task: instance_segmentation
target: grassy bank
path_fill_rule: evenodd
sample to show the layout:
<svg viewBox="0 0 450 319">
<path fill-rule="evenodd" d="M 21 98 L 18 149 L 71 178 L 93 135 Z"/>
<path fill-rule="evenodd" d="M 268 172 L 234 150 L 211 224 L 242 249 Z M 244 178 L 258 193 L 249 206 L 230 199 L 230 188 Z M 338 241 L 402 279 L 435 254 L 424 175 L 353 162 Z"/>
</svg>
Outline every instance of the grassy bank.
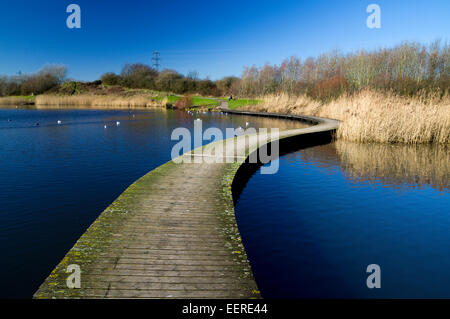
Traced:
<svg viewBox="0 0 450 319">
<path fill-rule="evenodd" d="M 0 97 L 0 105 L 19 105 L 30 104 L 34 102 L 35 97 L 33 96 L 10 96 L 6 97 Z"/>
<path fill-rule="evenodd" d="M 350 141 L 361 142 L 402 143 L 410 144 L 429 143 L 450 144 L 450 97 L 447 95 L 442 98 L 429 96 L 423 98 L 419 96 L 413 97 L 400 97 L 390 93 L 383 93 L 371 90 L 366 90 L 353 95 L 344 95 L 334 100 L 323 103 L 306 96 L 290 96 L 285 94 L 262 96 L 263 104 L 243 107 L 248 110 L 322 116 L 337 119 L 343 121 L 337 132 L 337 138 Z"/>
<path fill-rule="evenodd" d="M 71 105 L 89 107 L 164 107 L 168 104 L 174 105 L 185 97 L 169 93 L 143 89 L 130 89 L 118 86 L 92 85 L 88 85 L 84 84 L 84 87 L 77 86 L 74 88 L 66 88 L 70 85 L 64 85 L 54 92 L 38 95 L 35 100 L 36 105 L 61 106 L 69 106 Z M 212 98 L 197 96 L 189 96 L 190 101 L 190 105 L 211 108 L 219 105 L 218 101 Z"/>
<path fill-rule="evenodd" d="M 263 100 L 253 99 L 234 99 L 230 101 L 227 100 L 229 99 L 227 98 L 220 98 L 223 100 L 228 102 L 228 107 L 231 109 L 235 109 L 243 107 L 251 106 L 256 105 L 263 104 L 264 102 Z"/>
<path fill-rule="evenodd" d="M 216 100 L 212 98 L 205 97 L 199 96 L 189 96 L 189 103 L 192 107 L 196 107 L 197 106 L 210 108 L 214 107 L 219 106 L 219 102 Z M 163 103 L 176 104 L 176 102 L 181 100 L 186 97 L 181 96 L 177 95 L 168 95 L 166 96 L 160 96 L 157 98 L 163 102 Z"/>
<path fill-rule="evenodd" d="M 220 103 L 216 100 L 214 99 L 197 96 L 192 96 L 192 105 L 194 106 L 198 106 L 213 107 L 218 106 Z"/>
</svg>

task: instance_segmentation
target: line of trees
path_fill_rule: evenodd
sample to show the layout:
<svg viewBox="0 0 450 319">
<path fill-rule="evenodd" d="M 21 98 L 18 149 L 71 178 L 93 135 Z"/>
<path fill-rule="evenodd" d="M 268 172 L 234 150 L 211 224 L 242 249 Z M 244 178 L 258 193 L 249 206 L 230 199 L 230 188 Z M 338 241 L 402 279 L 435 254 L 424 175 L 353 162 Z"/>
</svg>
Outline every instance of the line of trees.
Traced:
<svg viewBox="0 0 450 319">
<path fill-rule="evenodd" d="M 141 88 L 178 93 L 180 94 L 187 93 L 194 93 L 194 92 L 206 95 L 220 95 L 221 93 L 214 82 L 208 79 L 198 79 L 196 72 L 190 72 L 186 77 L 176 71 L 167 69 L 159 72 L 151 67 L 141 63 L 137 63 L 135 64 L 126 64 L 123 68 L 120 74 L 110 73 L 105 73 L 101 78 L 102 83 L 108 85 L 119 85 L 130 88 Z"/>
<path fill-rule="evenodd" d="M 35 74 L 29 74 L 10 76 L 0 76 L 0 96 L 27 95 L 34 95 L 43 93 L 61 84 L 65 81 L 67 74 L 67 67 L 62 65 L 46 65 Z"/>
<path fill-rule="evenodd" d="M 294 56 L 285 60 L 279 65 L 266 65 L 260 68 L 254 66 L 245 68 L 235 93 L 247 96 L 256 96 L 283 92 L 294 95 L 307 94 L 315 98 L 325 99 L 335 97 L 345 92 L 352 93 L 366 88 L 390 90 L 402 95 L 413 95 L 422 92 L 434 92 L 439 91 L 443 94 L 448 93 L 450 86 L 450 49 L 448 43 L 442 44 L 439 40 L 427 46 L 416 43 L 405 43 L 392 48 L 369 51 L 362 50 L 345 55 L 335 51 L 302 61 Z"/>
<path fill-rule="evenodd" d="M 298 57 L 294 56 L 284 60 L 280 65 L 273 65 L 267 64 L 259 68 L 255 66 L 245 67 L 241 77 L 226 77 L 218 81 L 200 80 L 194 76 L 184 76 L 173 70 L 164 70 L 159 72 L 144 64 L 125 65 L 120 75 L 109 73 L 102 76 L 102 82 L 108 84 L 119 84 L 127 87 L 138 88 L 144 88 L 181 93 L 197 93 L 220 96 L 231 94 L 250 97 L 281 93 L 292 95 L 306 94 L 316 99 L 328 99 L 336 97 L 344 93 L 352 93 L 367 88 L 392 91 L 398 94 L 411 96 L 416 94 L 439 91 L 442 95 L 448 93 L 450 86 L 450 49 L 447 43 L 443 44 L 438 40 L 427 46 L 416 43 L 406 43 L 390 48 L 367 51 L 363 50 L 345 55 L 335 51 L 320 55 L 316 58 L 309 57 L 302 62 Z"/>
<path fill-rule="evenodd" d="M 209 79 L 199 79 L 197 71 L 191 71 L 185 76 L 174 70 L 166 69 L 159 72 L 148 65 L 139 63 L 133 64 L 126 64 L 119 74 L 109 72 L 102 75 L 101 80 L 103 84 L 110 85 L 118 85 L 130 88 L 140 88 L 151 89 L 161 91 L 172 92 L 180 94 L 191 93 L 198 93 L 211 96 L 222 96 L 232 94 L 236 94 L 240 89 L 241 81 L 239 77 L 233 76 L 228 76 L 216 81 L 212 81 Z"/>
<path fill-rule="evenodd" d="M 292 95 L 306 94 L 316 99 L 330 99 L 345 93 L 352 93 L 367 88 L 382 90 L 389 90 L 402 95 L 413 95 L 425 92 L 439 92 L 443 95 L 449 93 L 450 83 L 450 46 L 437 41 L 427 46 L 416 43 L 404 43 L 395 47 L 370 51 L 363 50 L 343 55 L 336 50 L 314 58 L 310 57 L 303 61 L 295 56 L 286 59 L 279 65 L 271 65 L 244 67 L 241 77 L 226 77 L 219 80 L 199 79 L 197 72 L 189 72 L 186 76 L 169 69 L 158 71 L 143 63 L 126 64 L 120 74 L 105 73 L 100 80 L 92 83 L 106 85 L 157 90 L 181 94 L 190 93 L 198 93 L 211 96 L 221 96 L 232 95 L 251 97 L 281 93 Z M 39 94 L 60 87 L 67 77 L 67 67 L 59 65 L 47 65 L 35 74 L 30 75 L 6 76 L 0 77 L 0 96 Z"/>
</svg>

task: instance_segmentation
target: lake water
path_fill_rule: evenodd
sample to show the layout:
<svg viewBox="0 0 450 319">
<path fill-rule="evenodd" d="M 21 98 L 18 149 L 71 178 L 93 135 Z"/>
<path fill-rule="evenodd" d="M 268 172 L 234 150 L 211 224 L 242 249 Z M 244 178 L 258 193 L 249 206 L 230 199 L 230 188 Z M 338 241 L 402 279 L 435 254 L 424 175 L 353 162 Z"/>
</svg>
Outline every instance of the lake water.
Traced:
<svg viewBox="0 0 450 319">
<path fill-rule="evenodd" d="M 56 109 L 52 110 L 20 109 L 13 108 L 0 108 L 0 246 L 2 251 L 0 259 L 0 297 L 13 297 L 30 298 L 51 271 L 100 213 L 132 183 L 151 170 L 170 160 L 171 148 L 176 142 L 170 139 L 172 130 L 178 127 L 185 127 L 193 131 L 194 118 L 202 119 L 203 128 L 214 127 L 222 128 L 244 126 L 247 121 L 254 128 L 264 127 L 295 128 L 299 122 L 252 117 L 224 115 L 212 113 L 189 115 L 185 112 L 156 109 L 148 110 L 110 110 Z"/>
<path fill-rule="evenodd" d="M 450 152 L 442 147 L 418 146 L 367 145 L 339 142 L 297 151 L 282 157 L 278 174 L 270 175 L 255 174 L 248 182 L 237 203 L 236 214 L 243 241 L 257 282 L 264 298 L 450 298 Z M 379 264 L 381 272 L 381 288 L 369 289 L 366 284 L 367 276 L 366 269 L 369 264 Z"/>
<path fill-rule="evenodd" d="M 302 150 L 282 157 L 279 172 L 274 175 L 254 175 L 243 190 L 236 207 L 237 220 L 260 290 L 265 297 L 450 297 L 450 282 L 449 153 L 446 149 L 425 147 L 400 147 L 336 143 Z M 299 126 L 297 122 L 254 117 L 222 115 L 218 113 L 197 114 L 193 117 L 183 112 L 160 110 L 44 110 L 5 108 L 0 110 L 0 246 L 2 250 L 0 261 L 0 297 L 15 297 L 30 298 L 37 288 L 96 217 L 135 180 L 170 159 L 170 151 L 175 142 L 170 140 L 171 131 L 177 127 L 186 127 L 192 130 L 194 118 L 202 118 L 204 127 L 241 127 L 248 121 L 254 127 L 292 128 Z M 380 264 L 382 273 L 382 289 L 367 290 L 365 266 L 372 263 Z"/>
</svg>

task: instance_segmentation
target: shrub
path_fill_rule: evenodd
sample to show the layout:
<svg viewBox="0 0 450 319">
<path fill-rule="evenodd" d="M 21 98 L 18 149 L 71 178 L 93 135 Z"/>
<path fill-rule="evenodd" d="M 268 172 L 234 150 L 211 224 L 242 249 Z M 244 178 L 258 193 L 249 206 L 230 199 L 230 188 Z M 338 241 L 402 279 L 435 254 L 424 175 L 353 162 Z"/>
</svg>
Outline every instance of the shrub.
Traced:
<svg viewBox="0 0 450 319">
<path fill-rule="evenodd" d="M 134 64 L 126 64 L 123 68 L 121 74 L 121 84 L 127 87 L 132 88 L 146 88 L 151 89 L 155 87 L 155 80 L 158 75 L 157 71 L 149 66 L 141 63 L 136 63 Z"/>
<path fill-rule="evenodd" d="M 157 89 L 161 91 L 165 91 L 176 92 L 176 87 L 180 84 L 176 82 L 184 78 L 183 77 L 183 76 L 177 72 L 173 70 L 164 70 L 159 73 L 155 83 L 156 89 Z M 180 93 L 184 93 L 182 92 L 177 92 Z"/>
<path fill-rule="evenodd" d="M 35 74 L 28 76 L 22 76 L 23 81 L 21 85 L 21 95 L 40 94 L 45 92 L 57 86 L 63 82 L 66 76 L 67 72 L 67 67 L 60 65 L 45 65 L 42 69 Z"/>
<path fill-rule="evenodd" d="M 343 76 L 336 76 L 329 79 L 325 79 L 320 81 L 314 85 L 310 92 L 310 96 L 316 99 L 324 101 L 328 101 L 338 97 L 342 94 L 348 90 L 348 84 L 346 80 L 345 80 Z"/>
<path fill-rule="evenodd" d="M 178 109 L 183 109 L 188 108 L 192 106 L 192 98 L 191 96 L 186 94 L 180 99 L 176 101 L 175 106 Z"/>
<path fill-rule="evenodd" d="M 116 85 L 120 84 L 121 80 L 121 77 L 118 75 L 114 73 L 110 72 L 103 74 L 100 79 L 102 84 L 111 85 Z"/>
<path fill-rule="evenodd" d="M 72 95 L 78 93 L 78 82 L 73 81 L 69 81 L 62 84 L 58 91 L 59 93 L 67 95 Z"/>
</svg>

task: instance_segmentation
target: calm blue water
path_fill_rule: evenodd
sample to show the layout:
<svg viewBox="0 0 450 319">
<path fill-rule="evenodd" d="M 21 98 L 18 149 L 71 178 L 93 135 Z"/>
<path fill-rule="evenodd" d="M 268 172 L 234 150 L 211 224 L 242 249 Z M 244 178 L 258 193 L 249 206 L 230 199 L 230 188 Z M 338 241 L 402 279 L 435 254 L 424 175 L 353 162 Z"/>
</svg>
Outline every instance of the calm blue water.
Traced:
<svg viewBox="0 0 450 319">
<path fill-rule="evenodd" d="M 281 157 L 279 173 L 272 175 L 255 174 L 249 181 L 242 193 L 236 207 L 237 220 L 255 277 L 263 296 L 267 298 L 411 298 L 450 298 L 450 203 L 449 188 L 450 161 L 448 149 L 424 147 L 384 146 L 338 143 L 306 149 Z M 366 283 L 367 275 L 366 268 L 369 264 L 378 264 L 381 268 L 381 289 L 368 289 Z"/>
<path fill-rule="evenodd" d="M 265 297 L 450 297 L 450 281 L 449 154 L 447 150 L 427 148 L 365 146 L 340 143 L 306 149 L 283 157 L 277 175 L 254 174 L 244 190 L 236 207 L 238 223 L 259 287 Z M 80 236 L 98 215 L 135 180 L 170 159 L 172 129 L 181 126 L 193 129 L 193 118 L 185 113 L 161 110 L 140 111 L 116 110 L 64 110 L 0 109 L 0 246 L 2 250 L 0 261 L 0 297 L 16 297 L 29 298 Z M 201 114 L 204 127 L 236 127 L 248 121 L 255 127 L 294 127 L 296 123 L 263 118 Z M 382 289 L 372 290 L 366 288 L 366 266 L 372 263 L 380 264 Z"/>
<path fill-rule="evenodd" d="M 203 127 L 217 127 L 222 128 L 244 126 L 247 120 L 255 128 L 270 125 L 292 127 L 297 123 L 270 120 L 262 118 L 222 115 L 214 113 L 191 116 L 183 112 L 159 110 L 144 111 L 112 110 L 42 110 L 14 109 L 0 109 L 0 245 L 1 249 L 0 266 L 0 297 L 14 297 L 29 298 L 80 236 L 102 211 L 134 181 L 156 167 L 170 160 L 171 148 L 176 142 L 170 140 L 172 130 L 177 127 L 188 127 L 192 133 L 194 117 L 203 119 Z M 116 126 L 116 121 L 120 121 L 120 126 Z M 63 124 L 57 125 L 59 119 Z"/>
</svg>

